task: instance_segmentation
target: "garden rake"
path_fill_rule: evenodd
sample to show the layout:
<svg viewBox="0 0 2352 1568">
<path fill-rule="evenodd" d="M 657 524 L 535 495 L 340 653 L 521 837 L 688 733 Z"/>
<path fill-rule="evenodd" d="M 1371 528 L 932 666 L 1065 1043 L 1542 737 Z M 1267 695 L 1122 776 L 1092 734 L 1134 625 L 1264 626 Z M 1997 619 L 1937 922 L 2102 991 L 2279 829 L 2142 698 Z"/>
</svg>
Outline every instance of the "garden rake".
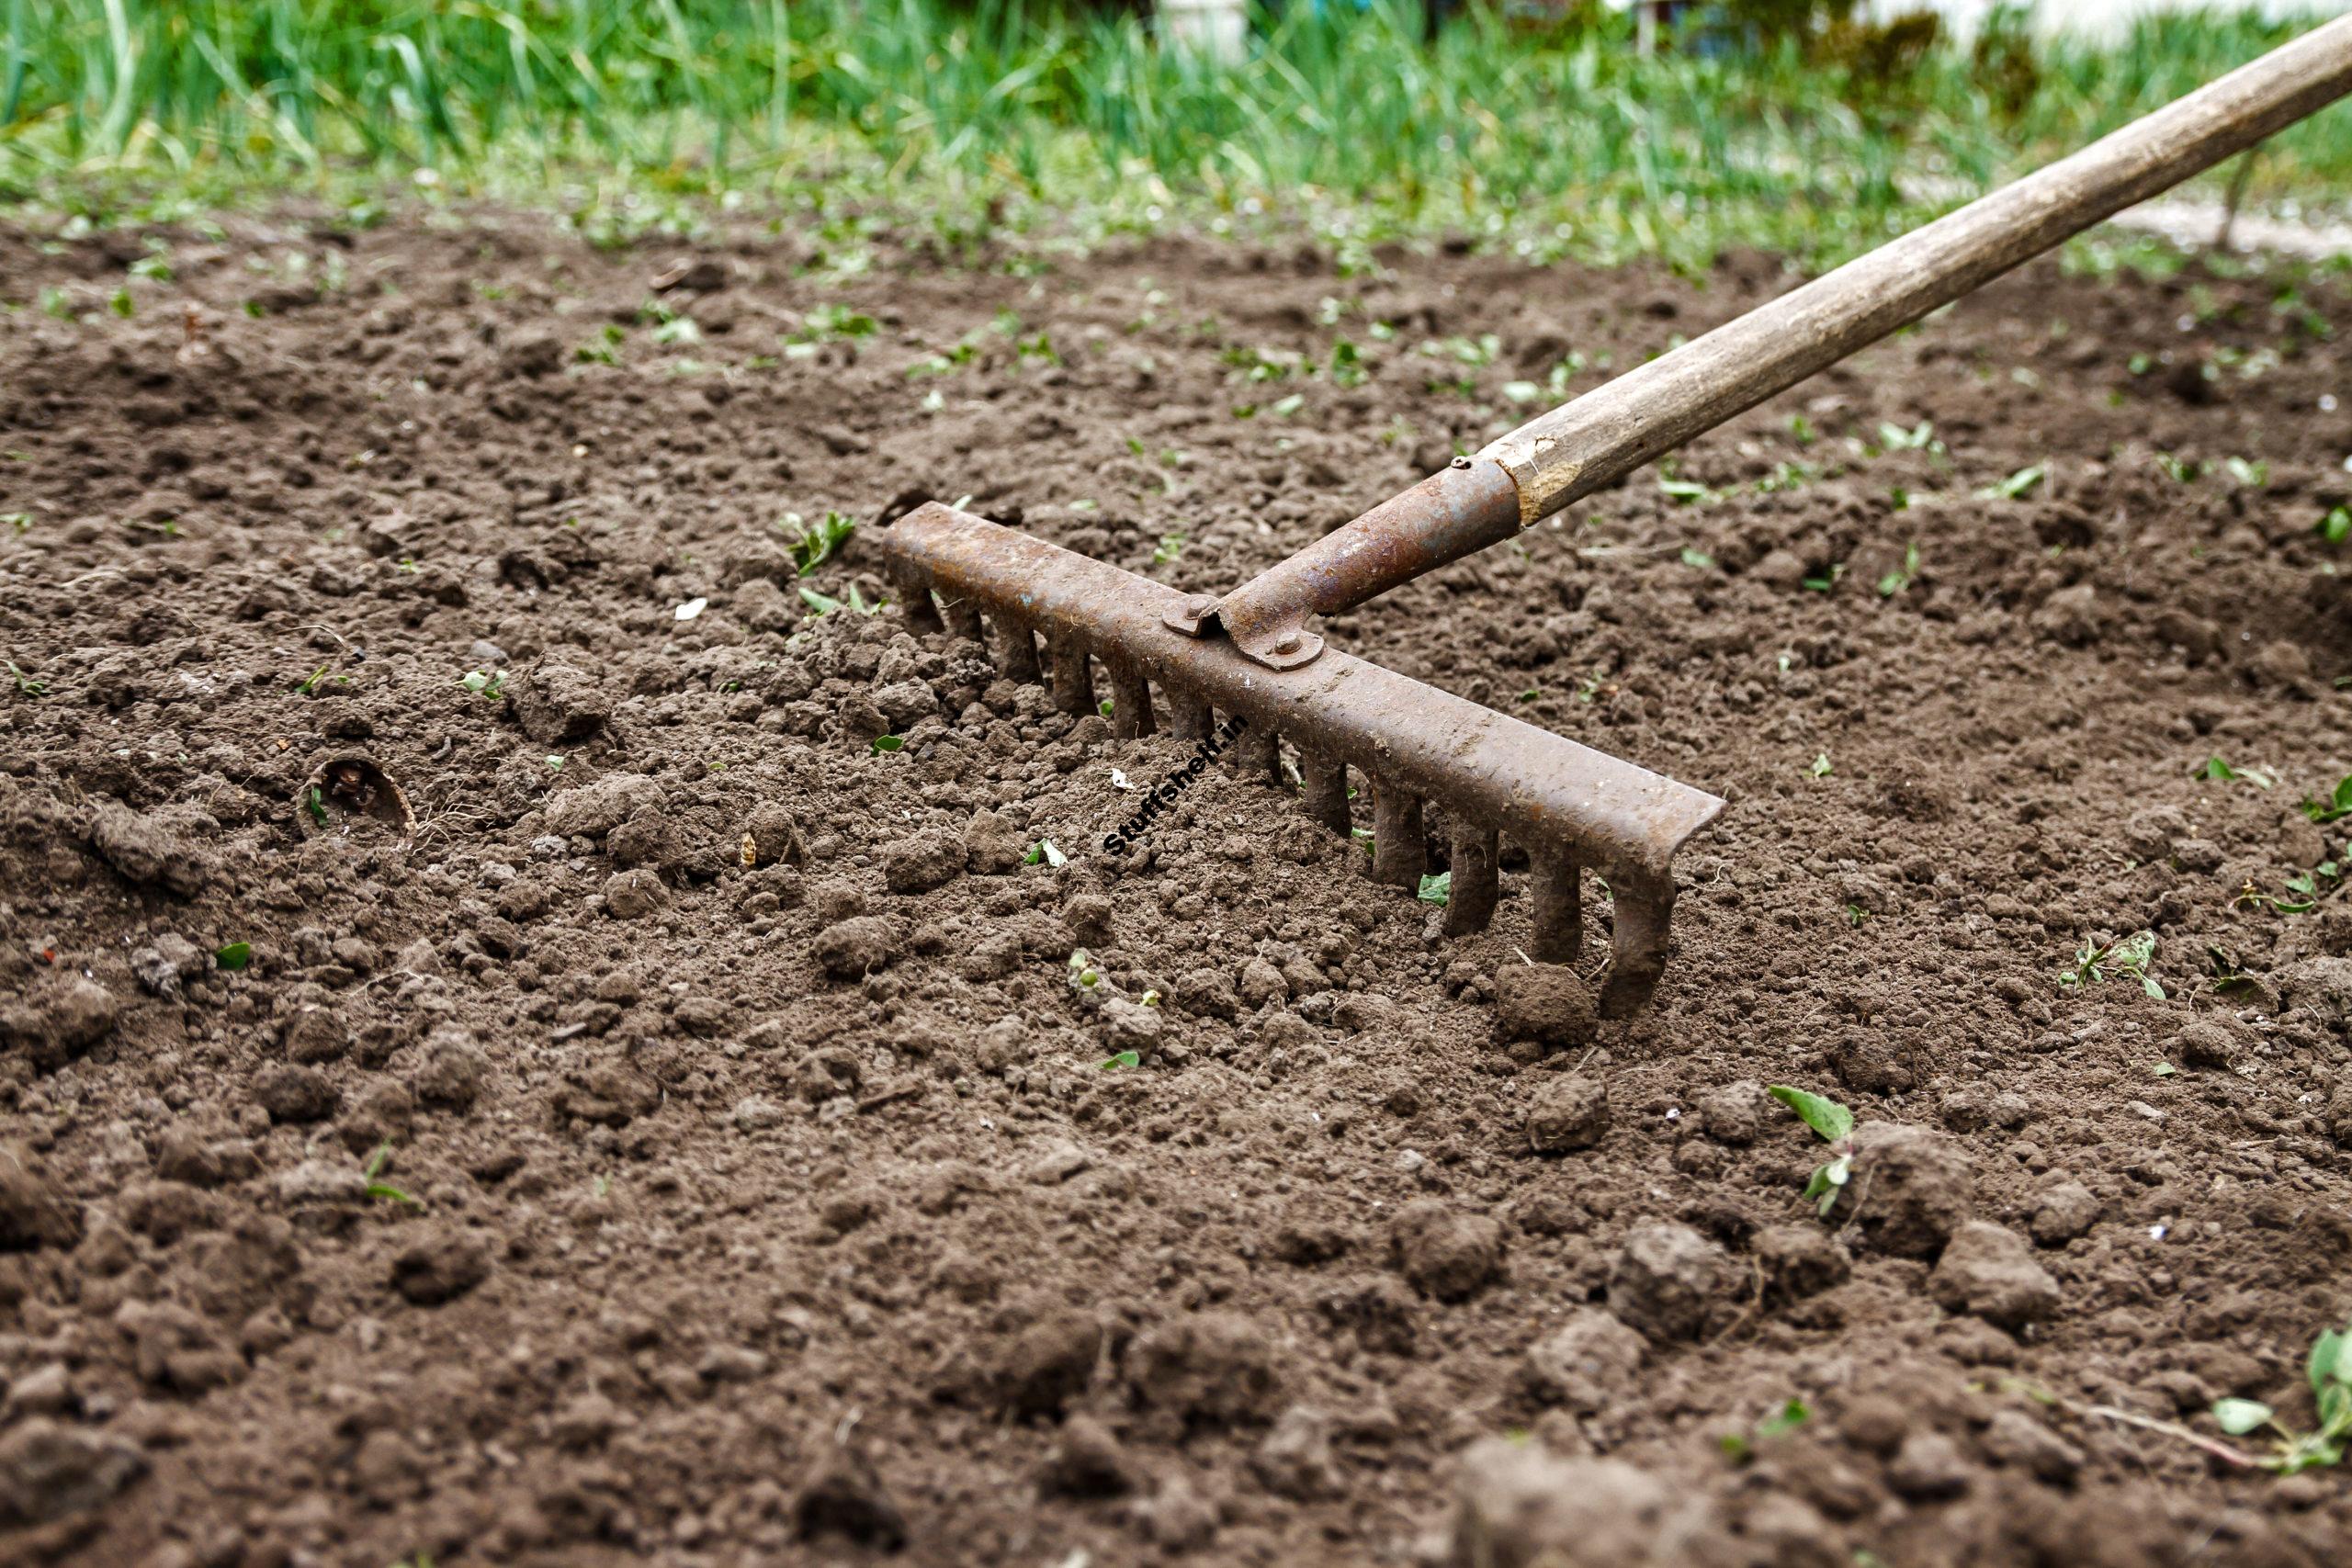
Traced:
<svg viewBox="0 0 2352 1568">
<path fill-rule="evenodd" d="M 1350 769 L 1368 779 L 1373 803 L 1371 875 L 1415 890 L 1429 866 L 1422 805 L 1436 802 L 1450 829 L 1448 934 L 1486 930 L 1498 905 L 1500 838 L 1514 841 L 1528 857 L 1535 959 L 1573 964 L 1582 951 L 1581 872 L 1605 877 L 1612 931 L 1601 1012 L 1624 1017 L 1647 1002 L 1665 964 L 1676 850 L 1723 809 L 1721 798 L 1326 647 L 1309 617 L 1344 611 L 1438 567 L 1494 545 L 2120 210 L 2218 163 L 2352 91 L 2352 17 L 2333 21 L 2077 152 L 1850 263 L 1515 429 L 1220 597 L 1179 591 L 933 502 L 906 515 L 881 536 L 890 575 L 912 627 L 982 637 L 1007 678 L 1047 683 L 1062 712 L 1097 713 L 1096 664 L 1107 680 L 1116 736 L 1150 734 L 1162 715 L 1177 737 L 1204 739 L 1219 713 L 1247 720 L 1232 752 L 1242 772 L 1279 784 L 1288 742 L 1308 816 L 1340 835 L 1351 832 Z"/>
</svg>

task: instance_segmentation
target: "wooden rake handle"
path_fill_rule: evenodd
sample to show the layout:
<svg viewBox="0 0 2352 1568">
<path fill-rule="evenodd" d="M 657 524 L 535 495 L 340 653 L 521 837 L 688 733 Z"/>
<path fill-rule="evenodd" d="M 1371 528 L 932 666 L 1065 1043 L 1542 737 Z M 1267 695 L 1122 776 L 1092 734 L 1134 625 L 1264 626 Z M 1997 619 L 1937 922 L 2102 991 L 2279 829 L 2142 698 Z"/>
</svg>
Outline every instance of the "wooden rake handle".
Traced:
<svg viewBox="0 0 2352 1568">
<path fill-rule="evenodd" d="M 1167 623 L 1195 637 L 1216 621 L 1250 659 L 1275 669 L 1303 664 L 1320 652 L 1320 639 L 1305 629 L 1308 615 L 1343 611 L 1444 563 L 1494 545 L 2119 211 L 2207 169 L 2352 92 L 2352 15 L 2327 23 L 2076 152 L 1875 250 L 1526 423 L 1330 534 L 1220 600 L 1197 595 Z"/>
</svg>

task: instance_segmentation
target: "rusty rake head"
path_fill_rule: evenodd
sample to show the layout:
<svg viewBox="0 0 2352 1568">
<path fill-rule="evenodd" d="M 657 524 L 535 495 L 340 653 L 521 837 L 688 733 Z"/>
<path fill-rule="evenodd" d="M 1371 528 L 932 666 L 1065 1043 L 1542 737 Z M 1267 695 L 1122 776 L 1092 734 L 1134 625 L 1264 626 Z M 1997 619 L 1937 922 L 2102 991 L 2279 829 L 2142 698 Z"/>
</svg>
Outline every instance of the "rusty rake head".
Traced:
<svg viewBox="0 0 2352 1568">
<path fill-rule="evenodd" d="M 1582 950 L 1581 874 L 1588 867 L 1605 879 L 1612 902 L 1611 964 L 1600 1000 L 1604 1014 L 1623 1017 L 1644 1006 L 1662 972 L 1675 888 L 1669 863 L 1675 850 L 1722 809 L 1720 799 L 1367 662 L 1328 650 L 1308 665 L 1278 671 L 1250 660 L 1225 639 L 1187 637 L 1164 622 L 1188 597 L 1159 583 L 935 502 L 901 518 L 881 536 L 889 571 L 911 626 L 986 640 L 1000 669 L 1012 680 L 1046 681 L 1062 711 L 1097 712 L 1096 666 L 1111 688 L 1114 732 L 1125 738 L 1151 733 L 1162 720 L 1180 738 L 1205 738 L 1217 713 L 1246 718 L 1233 754 L 1243 773 L 1282 783 L 1282 742 L 1294 749 L 1307 815 L 1341 835 L 1351 832 L 1348 769 L 1369 780 L 1374 805 L 1372 874 L 1375 880 L 1415 890 L 1428 865 L 1423 801 L 1437 802 L 1451 827 L 1447 934 L 1472 934 L 1488 926 L 1498 897 L 1498 838 L 1508 836 L 1530 856 L 1534 930 L 1532 957 L 1573 964 Z"/>
</svg>

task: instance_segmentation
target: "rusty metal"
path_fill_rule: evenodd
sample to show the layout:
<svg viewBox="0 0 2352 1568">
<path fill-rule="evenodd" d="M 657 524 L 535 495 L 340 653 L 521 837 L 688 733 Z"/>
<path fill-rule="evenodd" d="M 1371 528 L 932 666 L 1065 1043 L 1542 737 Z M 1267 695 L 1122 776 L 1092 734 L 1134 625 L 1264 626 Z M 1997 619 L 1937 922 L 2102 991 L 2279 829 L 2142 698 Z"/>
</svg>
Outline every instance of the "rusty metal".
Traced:
<svg viewBox="0 0 2352 1568">
<path fill-rule="evenodd" d="M 1369 663 L 1327 649 L 1312 664 L 1277 671 L 1254 662 L 1225 638 L 1175 636 L 1165 618 L 1187 602 L 1176 590 L 934 502 L 902 518 L 880 536 L 910 625 L 927 626 L 925 609 L 976 605 L 1014 658 L 1043 635 L 1062 681 L 1061 664 L 1084 650 L 1104 660 L 1114 692 L 1114 715 L 1165 712 L 1179 737 L 1206 736 L 1215 712 L 1246 718 L 1236 764 L 1262 778 L 1280 767 L 1279 740 L 1295 751 L 1306 813 L 1331 829 L 1349 831 L 1348 769 L 1363 774 L 1374 805 L 1373 874 L 1409 887 L 1428 864 L 1422 803 L 1436 804 L 1451 829 L 1456 892 L 1445 925 L 1455 935 L 1484 929 L 1494 914 L 1499 835 L 1523 847 L 1530 858 L 1536 923 L 1530 952 L 1538 955 L 1580 952 L 1581 922 L 1575 868 L 1587 865 L 1607 879 L 1612 904 L 1611 961 L 1600 1002 L 1605 1014 L 1623 1017 L 1646 1002 L 1663 967 L 1674 888 L 1670 862 L 1679 846 L 1723 808 L 1719 798 Z"/>
<path fill-rule="evenodd" d="M 1329 534 L 1220 600 L 1204 594 L 1187 597 L 1165 617 L 1167 625 L 1189 637 L 1206 637 L 1216 626 L 1256 661 L 1272 669 L 1293 668 L 1312 661 L 1322 650 L 1323 639 L 1305 627 L 1308 615 L 1335 615 L 1444 563 L 1517 535 L 1520 528 L 1520 492 L 1508 470 L 1488 458 L 1464 458 Z"/>
</svg>

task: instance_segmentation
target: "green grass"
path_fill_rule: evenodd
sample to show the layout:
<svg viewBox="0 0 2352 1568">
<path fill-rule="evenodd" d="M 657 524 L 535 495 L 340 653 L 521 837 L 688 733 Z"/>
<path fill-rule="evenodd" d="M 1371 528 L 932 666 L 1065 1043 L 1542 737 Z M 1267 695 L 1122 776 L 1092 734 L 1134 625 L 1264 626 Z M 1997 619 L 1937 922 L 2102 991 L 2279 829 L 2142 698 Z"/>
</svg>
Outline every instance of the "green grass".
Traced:
<svg viewBox="0 0 2352 1568">
<path fill-rule="evenodd" d="M 648 226 L 692 227 L 717 203 L 778 202 L 854 229 L 860 218 L 916 216 L 952 248 L 1004 230 L 1052 229 L 1085 238 L 1180 222 L 1312 232 L 1344 254 L 1385 236 L 1451 231 L 1532 254 L 1702 263 L 1725 243 L 1761 244 L 1822 262 L 1866 247 L 1969 194 L 2143 113 L 2290 35 L 2293 28 L 2191 16 L 2143 22 L 2120 47 L 2052 44 L 2000 71 L 1944 47 L 1894 86 L 1781 45 L 1759 52 L 1634 54 L 1621 23 L 1540 34 L 1474 16 L 1419 43 L 1418 13 L 1321 16 L 1295 4 L 1231 72 L 1161 51 L 1136 19 L 1012 0 L 0 0 L 0 203 L 64 209 L 101 220 L 302 190 L 344 202 L 379 202 L 389 175 L 430 201 L 473 197 L 555 204 L 594 237 L 622 239 Z M 2255 198 L 2327 200 L 2352 187 L 2352 113 L 2337 107 L 2278 137 L 2254 173 Z"/>
</svg>

